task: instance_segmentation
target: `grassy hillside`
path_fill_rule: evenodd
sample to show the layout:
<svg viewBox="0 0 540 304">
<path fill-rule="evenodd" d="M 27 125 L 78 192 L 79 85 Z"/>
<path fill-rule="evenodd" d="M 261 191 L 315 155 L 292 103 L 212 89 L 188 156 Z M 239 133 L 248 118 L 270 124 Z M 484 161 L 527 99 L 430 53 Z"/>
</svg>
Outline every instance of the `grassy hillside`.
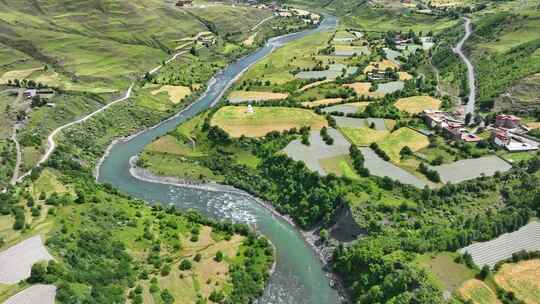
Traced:
<svg viewBox="0 0 540 304">
<path fill-rule="evenodd" d="M 533 7 L 540 5 L 540 1 L 531 1 L 528 6 L 510 11 L 505 11 L 503 7 L 493 8 L 485 14 L 474 19 L 474 25 L 475 35 L 468 46 L 473 57 L 474 63 L 479 75 L 478 83 L 479 91 L 479 101 L 489 108 L 499 96 L 509 91 L 511 87 L 527 82 L 527 77 L 536 73 L 540 72 L 540 12 Z M 506 106 L 503 99 L 499 99 L 497 107 L 509 109 L 512 104 Z M 519 110 L 527 100 L 522 103 L 518 101 L 512 105 L 514 110 Z M 526 95 L 526 90 L 519 92 Z"/>
<path fill-rule="evenodd" d="M 473 34 L 465 45 L 465 49 L 471 58 L 477 74 L 478 104 L 483 110 L 489 110 L 495 107 L 497 110 L 514 111 L 526 110 L 530 115 L 538 108 L 539 102 L 535 95 L 534 75 L 540 72 L 540 13 L 538 9 L 540 2 L 539 0 L 525 2 L 519 1 L 495 2 L 489 3 L 485 9 L 470 15 L 473 22 Z M 458 24 L 440 33 L 439 37 L 441 42 L 434 52 L 434 63 L 439 68 L 443 89 L 453 95 L 465 96 L 468 91 L 465 84 L 465 67 L 456 55 L 452 53 L 450 47 L 454 46 L 464 33 L 462 24 Z"/>
<path fill-rule="evenodd" d="M 94 155 L 94 150 L 102 153 L 102 145 L 108 144 L 112 137 L 127 135 L 142 127 L 154 124 L 189 103 L 205 89 L 205 83 L 218 70 L 224 67 L 227 63 L 258 46 L 244 47 L 240 43 L 250 34 L 249 30 L 263 19 L 270 16 L 270 12 L 246 6 L 218 5 L 206 5 L 208 1 L 198 1 L 196 6 L 188 8 L 177 8 L 172 1 L 153 0 L 115 1 L 109 0 L 89 1 L 50 0 L 27 2 L 7 0 L 0 2 L 0 84 L 6 84 L 17 79 L 29 79 L 61 90 L 49 100 L 50 106 L 31 107 L 21 100 L 4 114 L 14 117 L 19 109 L 29 110 L 18 137 L 22 145 L 23 170 L 29 169 L 36 163 L 44 149 L 45 139 L 52 130 L 102 106 L 121 94 L 135 78 L 159 65 L 174 53 L 196 47 L 196 51 L 180 57 L 157 75 L 152 84 L 137 91 L 128 109 L 120 106 L 114 123 L 102 122 L 97 127 L 108 135 L 100 145 L 94 145 L 83 153 Z M 161 85 L 180 85 L 187 86 L 192 94 L 171 102 L 165 94 L 151 94 Z M 208 49 L 192 41 L 201 32 L 213 32 L 218 38 L 216 44 Z M 270 23 L 260 27 L 260 39 L 276 34 Z M 2 120 L 0 134 L 3 138 L 11 134 L 11 125 Z M 2 108 L 14 98 L 2 93 L 0 97 Z M 96 132 L 94 128 L 84 130 L 85 134 Z M 106 131 L 102 126 L 111 126 Z M 106 116 L 111 113 L 104 113 L 102 119 Z"/>
<path fill-rule="evenodd" d="M 38 67 L 48 64 L 63 77 L 72 82 L 99 83 L 105 87 L 125 86 L 129 76 L 135 74 L 139 75 L 155 66 L 177 47 L 180 39 L 191 37 L 200 32 L 215 28 L 221 33 L 243 31 L 254 25 L 270 13 L 248 7 L 216 6 L 201 8 L 178 9 L 170 2 L 158 0 L 111 1 L 79 1 L 53 0 L 25 2 L 13 0 L 0 1 L 0 39 L 3 43 L 0 73 L 31 67 Z"/>
</svg>

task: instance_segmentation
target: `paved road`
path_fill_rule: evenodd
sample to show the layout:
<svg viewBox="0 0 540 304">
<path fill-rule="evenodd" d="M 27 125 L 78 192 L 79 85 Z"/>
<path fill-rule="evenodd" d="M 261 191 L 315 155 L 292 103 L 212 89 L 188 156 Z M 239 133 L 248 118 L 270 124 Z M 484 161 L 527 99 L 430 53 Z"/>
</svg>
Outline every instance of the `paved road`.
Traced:
<svg viewBox="0 0 540 304">
<path fill-rule="evenodd" d="M 474 113 L 475 105 L 476 92 L 475 79 L 475 74 L 473 65 L 467 57 L 463 52 L 462 48 L 464 44 L 469 38 L 472 33 L 471 27 L 471 23 L 470 18 L 464 17 L 465 22 L 464 27 L 465 25 L 465 34 L 463 38 L 459 41 L 455 48 L 453 48 L 453 52 L 459 55 L 466 65 L 467 67 L 468 73 L 469 93 L 469 97 L 468 102 L 465 108 L 465 112 L 466 114 L 470 113 Z"/>
</svg>

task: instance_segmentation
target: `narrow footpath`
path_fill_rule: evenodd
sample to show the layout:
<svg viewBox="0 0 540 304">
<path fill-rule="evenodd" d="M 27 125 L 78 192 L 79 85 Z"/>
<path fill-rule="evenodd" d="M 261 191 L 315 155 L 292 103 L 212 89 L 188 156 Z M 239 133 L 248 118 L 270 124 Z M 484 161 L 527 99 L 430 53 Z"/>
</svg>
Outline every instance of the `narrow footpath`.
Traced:
<svg viewBox="0 0 540 304">
<path fill-rule="evenodd" d="M 17 131 L 18 127 L 16 123 L 13 128 L 12 134 L 11 138 L 15 145 L 16 151 L 16 162 L 13 170 L 13 174 L 10 183 L 11 185 L 15 185 L 17 182 L 19 174 L 21 162 L 22 162 L 22 154 L 20 145 L 17 138 Z"/>
<path fill-rule="evenodd" d="M 12 177 L 10 181 L 10 185 L 15 185 L 18 179 L 21 164 L 22 160 L 22 153 L 20 145 L 17 138 L 17 133 L 19 126 L 18 122 L 13 125 L 11 140 L 14 142 L 16 150 L 16 162 L 13 171 Z M 13 106 L 17 105 L 22 99 L 23 97 L 23 90 L 18 88 L 17 92 L 17 96 L 14 102 L 13 101 Z"/>
<path fill-rule="evenodd" d="M 468 79 L 469 91 L 468 101 L 465 110 L 465 114 L 473 114 L 475 107 L 476 90 L 475 79 L 475 75 L 474 68 L 468 57 L 463 53 L 463 47 L 464 43 L 468 40 L 472 33 L 471 26 L 471 21 L 468 17 L 464 17 L 465 22 L 464 24 L 465 30 L 465 34 L 463 38 L 459 41 L 455 48 L 453 48 L 453 52 L 459 55 L 462 60 L 466 64 L 468 72 L 467 75 Z"/>
</svg>

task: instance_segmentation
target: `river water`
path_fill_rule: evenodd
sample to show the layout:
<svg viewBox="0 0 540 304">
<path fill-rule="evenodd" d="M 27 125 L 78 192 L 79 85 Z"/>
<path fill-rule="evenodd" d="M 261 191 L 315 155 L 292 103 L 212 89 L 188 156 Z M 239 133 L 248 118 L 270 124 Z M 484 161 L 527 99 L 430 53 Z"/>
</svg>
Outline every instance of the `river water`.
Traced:
<svg viewBox="0 0 540 304">
<path fill-rule="evenodd" d="M 338 293 L 329 286 L 329 281 L 322 269 L 322 265 L 313 251 L 293 226 L 281 219 L 249 197 L 231 193 L 213 192 L 177 186 L 142 181 L 135 178 L 129 173 L 129 160 L 155 139 L 173 130 L 181 123 L 215 104 L 234 81 L 249 66 L 259 61 L 278 47 L 316 32 L 334 30 L 337 24 L 336 18 L 328 15 L 317 29 L 291 34 L 270 39 L 264 47 L 232 64 L 213 78 L 209 83 L 207 92 L 188 108 L 176 116 L 126 141 L 115 144 L 110 150 L 99 169 L 99 182 L 112 184 L 127 193 L 150 202 L 176 206 L 182 209 L 192 208 L 214 218 L 225 219 L 252 224 L 277 247 L 277 265 L 263 296 L 259 299 L 258 303 L 295 303 L 329 304 L 338 302 Z"/>
</svg>

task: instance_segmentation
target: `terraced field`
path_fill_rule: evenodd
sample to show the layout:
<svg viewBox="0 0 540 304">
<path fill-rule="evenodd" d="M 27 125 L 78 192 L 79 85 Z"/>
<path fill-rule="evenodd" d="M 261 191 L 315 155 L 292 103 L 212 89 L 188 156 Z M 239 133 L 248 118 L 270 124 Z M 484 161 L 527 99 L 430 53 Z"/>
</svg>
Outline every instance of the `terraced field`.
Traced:
<svg viewBox="0 0 540 304">
<path fill-rule="evenodd" d="M 51 304 L 55 303 L 56 290 L 57 288 L 53 285 L 48 285 L 38 284 L 27 288 L 6 300 L 3 304 L 23 304 L 30 303 Z"/>
<path fill-rule="evenodd" d="M 401 111 L 407 112 L 413 114 L 421 113 L 423 111 L 427 109 L 432 110 L 438 110 L 441 105 L 441 101 L 430 96 L 412 96 L 414 97 L 400 98 L 394 105 Z"/>
<path fill-rule="evenodd" d="M 367 106 L 370 102 L 359 102 L 355 103 L 351 103 L 332 106 L 326 107 L 321 110 L 326 113 L 337 112 L 341 112 L 345 114 L 353 114 L 358 112 L 362 112 Z"/>
<path fill-rule="evenodd" d="M 52 258 L 43 244 L 41 236 L 38 235 L 27 239 L 12 247 L 11 247 L 4 251 L 0 252 L 0 269 L 3 269 L 0 273 L 0 283 L 7 284 L 14 284 L 29 277 L 32 265 L 37 262 L 51 260 Z"/>
<path fill-rule="evenodd" d="M 426 183 L 408 172 L 389 162 L 382 160 L 372 149 L 365 147 L 360 148 L 360 149 L 365 159 L 365 167 L 368 168 L 371 174 L 376 176 L 383 177 L 387 176 L 390 178 L 398 181 L 405 184 L 409 184 L 415 186 L 419 188 L 423 188 L 426 184 Z"/>
</svg>

